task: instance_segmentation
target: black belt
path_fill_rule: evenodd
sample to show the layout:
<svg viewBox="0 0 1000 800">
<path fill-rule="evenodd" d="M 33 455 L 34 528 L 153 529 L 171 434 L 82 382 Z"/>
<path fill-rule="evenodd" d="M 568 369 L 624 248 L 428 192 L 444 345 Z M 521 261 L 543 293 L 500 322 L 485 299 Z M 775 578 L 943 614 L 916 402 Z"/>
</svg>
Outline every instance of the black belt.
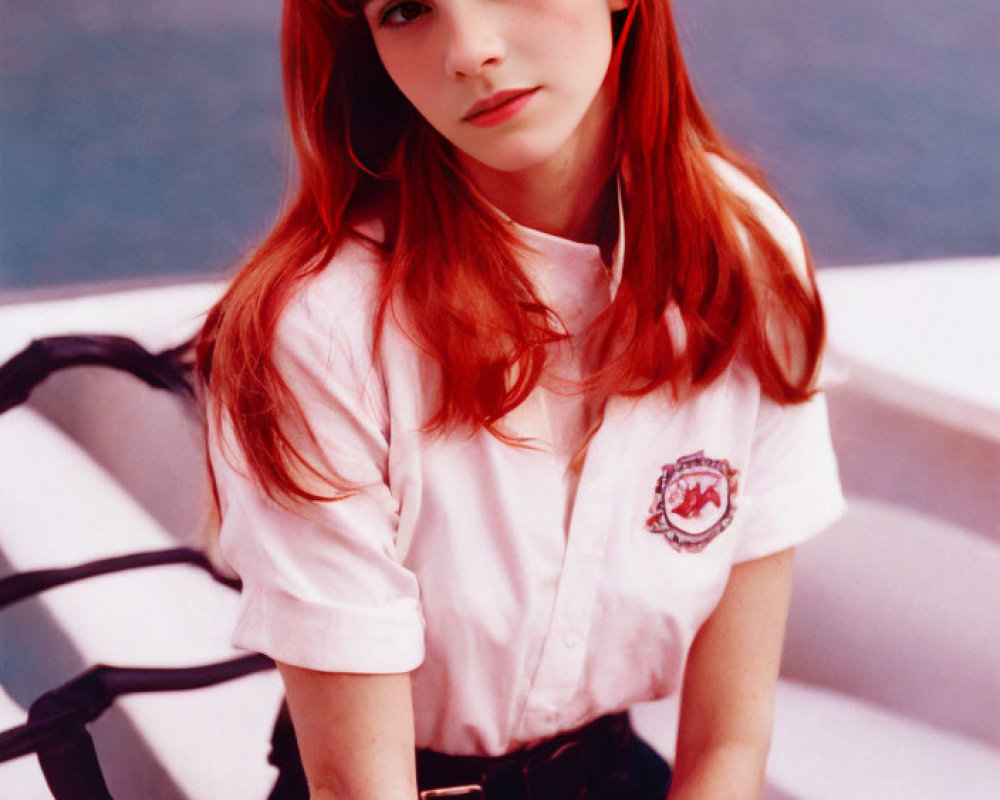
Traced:
<svg viewBox="0 0 1000 800">
<path fill-rule="evenodd" d="M 455 756 L 422 749 L 417 751 L 417 773 L 421 799 L 444 798 L 484 798 L 488 800 L 578 800 L 630 768 L 636 740 L 626 712 L 600 718 L 578 729 L 545 741 L 535 746 L 497 757 Z"/>
</svg>

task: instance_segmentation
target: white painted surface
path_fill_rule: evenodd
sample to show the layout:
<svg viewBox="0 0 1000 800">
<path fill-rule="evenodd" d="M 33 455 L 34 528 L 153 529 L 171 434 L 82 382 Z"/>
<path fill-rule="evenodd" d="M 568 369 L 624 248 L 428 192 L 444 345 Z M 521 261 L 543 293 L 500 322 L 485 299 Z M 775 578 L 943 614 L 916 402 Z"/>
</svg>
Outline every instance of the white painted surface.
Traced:
<svg viewBox="0 0 1000 800">
<path fill-rule="evenodd" d="M 908 409 L 968 431 L 1000 441 L 1000 257 L 926 262 L 829 270 L 820 273 L 820 284 L 827 309 L 830 353 L 848 364 L 854 385 Z"/>
<path fill-rule="evenodd" d="M 776 691 L 775 726 L 763 800 L 978 800 L 995 800 L 1000 782 L 1000 752 L 982 742 L 896 714 L 852 696 L 788 680 L 780 680 Z M 672 732 L 676 726 L 677 705 L 674 701 L 637 705 L 631 713 L 636 730 L 667 757 L 672 759 L 676 744 Z"/>
<path fill-rule="evenodd" d="M 177 345 L 195 333 L 203 321 L 204 315 L 222 292 L 224 285 L 213 282 L 197 282 L 160 287 L 114 291 L 103 294 L 18 304 L 0 305 L 0 363 L 7 360 L 34 338 L 61 334 L 92 333 L 128 335 L 152 349 Z"/>
</svg>

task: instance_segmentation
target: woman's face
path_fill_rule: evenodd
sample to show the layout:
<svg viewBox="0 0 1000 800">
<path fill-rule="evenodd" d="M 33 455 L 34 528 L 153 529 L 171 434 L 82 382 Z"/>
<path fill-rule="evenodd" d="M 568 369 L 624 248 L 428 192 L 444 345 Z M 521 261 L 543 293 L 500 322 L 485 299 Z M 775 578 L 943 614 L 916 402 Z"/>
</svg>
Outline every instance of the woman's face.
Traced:
<svg viewBox="0 0 1000 800">
<path fill-rule="evenodd" d="M 557 158 L 592 158 L 580 144 L 597 140 L 596 131 L 605 129 L 610 116 L 605 80 L 612 51 L 611 12 L 626 7 L 628 0 L 369 0 L 364 12 L 386 71 L 419 113 L 463 155 L 501 172 L 524 171 Z"/>
</svg>

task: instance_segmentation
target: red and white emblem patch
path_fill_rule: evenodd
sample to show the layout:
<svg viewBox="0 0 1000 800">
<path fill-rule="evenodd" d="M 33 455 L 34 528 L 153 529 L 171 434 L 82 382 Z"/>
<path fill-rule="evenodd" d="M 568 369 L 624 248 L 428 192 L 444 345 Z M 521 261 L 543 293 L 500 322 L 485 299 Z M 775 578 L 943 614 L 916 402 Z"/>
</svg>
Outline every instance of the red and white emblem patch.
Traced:
<svg viewBox="0 0 1000 800">
<path fill-rule="evenodd" d="M 708 458 L 700 451 L 680 458 L 673 464 L 665 465 L 655 487 L 654 500 L 645 526 L 653 533 L 662 534 L 673 547 L 679 551 L 700 552 L 720 533 L 730 525 L 735 509 L 734 500 L 737 490 L 737 471 L 732 469 L 727 460 Z"/>
</svg>

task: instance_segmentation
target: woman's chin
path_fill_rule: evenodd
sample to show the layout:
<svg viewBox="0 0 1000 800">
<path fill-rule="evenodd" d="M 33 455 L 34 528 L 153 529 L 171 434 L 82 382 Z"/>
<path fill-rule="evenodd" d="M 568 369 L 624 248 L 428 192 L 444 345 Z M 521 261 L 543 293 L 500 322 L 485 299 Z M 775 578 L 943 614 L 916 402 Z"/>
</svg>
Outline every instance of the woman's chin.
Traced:
<svg viewBox="0 0 1000 800">
<path fill-rule="evenodd" d="M 476 172 L 488 171 L 502 173 L 528 173 L 534 169 L 542 170 L 552 163 L 559 150 L 559 144 L 554 145 L 549 142 L 531 142 L 519 141 L 486 148 L 471 148 L 467 150 L 459 149 L 459 160 L 465 170 L 474 177 Z"/>
</svg>

